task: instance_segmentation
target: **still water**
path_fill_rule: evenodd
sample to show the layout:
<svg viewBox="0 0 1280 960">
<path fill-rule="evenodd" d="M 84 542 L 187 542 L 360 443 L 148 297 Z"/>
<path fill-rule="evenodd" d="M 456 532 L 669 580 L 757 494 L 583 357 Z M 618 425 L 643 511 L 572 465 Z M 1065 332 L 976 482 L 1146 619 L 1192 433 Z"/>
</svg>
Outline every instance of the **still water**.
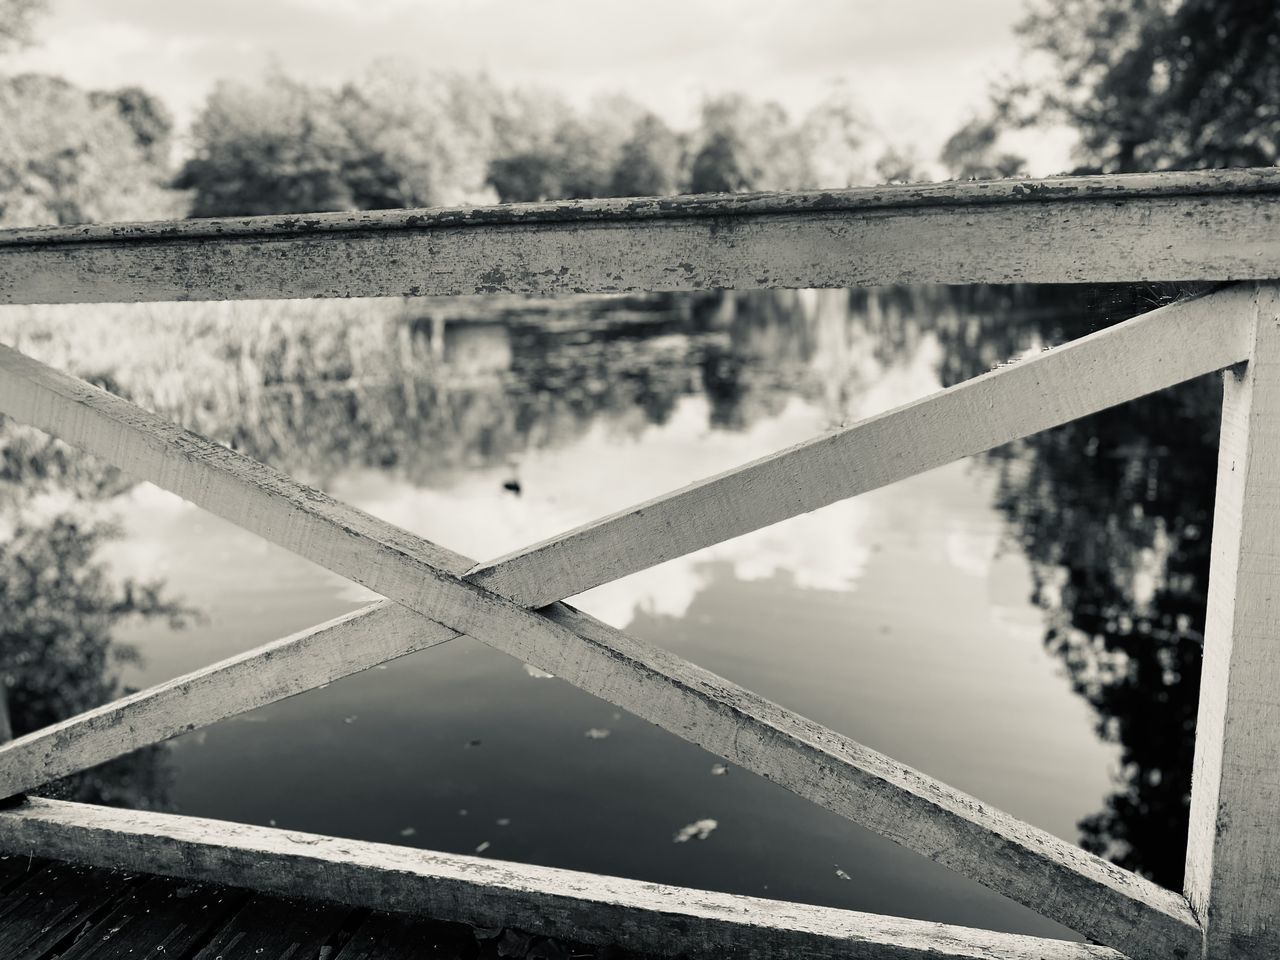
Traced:
<svg viewBox="0 0 1280 960">
<path fill-rule="evenodd" d="M 1213 450 L 1214 389 L 1200 383 L 973 460 L 964 461 L 668 563 L 573 598 L 583 609 L 1054 833 L 1177 885 L 1181 853 L 1159 837 L 1183 810 L 1195 686 L 1212 471 L 1177 464 L 1188 446 Z M 481 560 L 500 555 L 588 520 L 923 395 L 1152 304 L 1134 291 L 925 290 L 815 291 L 673 297 L 307 305 L 203 305 L 45 313 L 23 320 L 24 349 L 78 370 L 400 526 Z M 1040 935 L 1071 936 L 1062 927 L 468 637 L 179 738 L 150 755 L 115 800 L 190 814 Z M 179 633 L 158 619 L 121 622 L 112 641 L 137 653 L 119 668 L 122 683 L 141 688 L 343 613 L 374 598 L 362 589 L 147 485 L 117 484 L 93 508 L 116 518 L 123 533 L 98 550 L 114 578 L 156 579 L 200 616 Z"/>
</svg>

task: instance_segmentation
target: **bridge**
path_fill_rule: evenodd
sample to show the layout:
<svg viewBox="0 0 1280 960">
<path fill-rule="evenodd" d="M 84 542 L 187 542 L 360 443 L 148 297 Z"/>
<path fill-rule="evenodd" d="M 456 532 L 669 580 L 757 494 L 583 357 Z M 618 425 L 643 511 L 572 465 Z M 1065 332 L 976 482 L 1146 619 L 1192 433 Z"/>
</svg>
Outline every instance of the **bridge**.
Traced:
<svg viewBox="0 0 1280 960">
<path fill-rule="evenodd" d="M 809 193 L 636 199 L 28 229 L 0 232 L 0 303 L 17 304 L 508 293 L 535 294 L 933 283 L 1210 282 L 1212 289 L 496 559 L 481 563 L 390 525 L 78 379 L 0 345 L 0 410 L 367 587 L 385 600 L 0 745 L 1 937 L 14 957 L 168 956 L 398 957 L 379 929 L 429 939 L 454 924 L 665 956 L 1008 960 L 1247 960 L 1280 956 L 1280 384 L 1280 170 L 1266 169 L 894 186 Z M 1222 371 L 1225 391 L 1185 890 L 1165 889 L 563 603 L 565 597 L 687 553 L 1200 376 Z M 1068 926 L 1089 943 L 1042 939 L 161 813 L 126 811 L 27 796 L 52 780 L 464 634 L 502 650 Z M 269 919 L 287 897 L 295 927 Z"/>
</svg>

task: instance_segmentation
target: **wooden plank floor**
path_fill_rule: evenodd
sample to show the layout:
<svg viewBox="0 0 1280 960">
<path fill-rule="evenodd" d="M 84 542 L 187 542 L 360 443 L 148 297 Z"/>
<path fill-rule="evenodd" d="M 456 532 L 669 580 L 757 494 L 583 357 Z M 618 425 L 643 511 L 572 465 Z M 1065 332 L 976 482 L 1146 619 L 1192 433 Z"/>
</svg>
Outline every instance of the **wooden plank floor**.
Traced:
<svg viewBox="0 0 1280 960">
<path fill-rule="evenodd" d="M 467 925 L 385 914 L 331 904 L 291 901 L 235 889 L 87 867 L 64 862 L 0 855 L 0 958 L 6 960 L 292 960 L 486 960 L 503 957 L 530 960 L 643 960 L 635 954 L 609 947 L 594 948 L 507 930 L 476 930 Z"/>
</svg>

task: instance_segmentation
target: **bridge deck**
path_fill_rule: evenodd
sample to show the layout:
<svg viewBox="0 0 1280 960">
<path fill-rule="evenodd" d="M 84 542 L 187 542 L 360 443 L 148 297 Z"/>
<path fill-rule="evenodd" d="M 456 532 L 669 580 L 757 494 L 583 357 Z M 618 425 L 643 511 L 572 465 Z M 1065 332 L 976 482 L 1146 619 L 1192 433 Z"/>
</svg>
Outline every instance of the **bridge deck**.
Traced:
<svg viewBox="0 0 1280 960">
<path fill-rule="evenodd" d="M 637 955 L 609 948 L 595 948 L 525 935 L 516 931 L 476 930 L 466 925 L 406 917 L 324 903 L 285 900 L 238 889 L 19 856 L 0 857 L 0 956 L 8 960 L 117 960 L 151 958 L 170 960 L 376 960 L 478 960 L 503 956 L 535 960 L 616 960 Z"/>
</svg>

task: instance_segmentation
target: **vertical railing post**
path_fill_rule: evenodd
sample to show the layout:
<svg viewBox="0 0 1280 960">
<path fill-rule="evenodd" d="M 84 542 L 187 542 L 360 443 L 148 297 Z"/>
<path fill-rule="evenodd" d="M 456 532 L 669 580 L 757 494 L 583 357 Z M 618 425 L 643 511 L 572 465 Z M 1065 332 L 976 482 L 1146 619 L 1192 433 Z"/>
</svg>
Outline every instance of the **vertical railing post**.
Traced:
<svg viewBox="0 0 1280 960">
<path fill-rule="evenodd" d="M 1224 373 L 1225 380 L 1204 652 L 1194 765 L 1185 890 L 1204 929 L 1205 960 L 1280 959 L 1280 284 L 1260 284 L 1254 302 L 1251 360 Z"/>
</svg>

